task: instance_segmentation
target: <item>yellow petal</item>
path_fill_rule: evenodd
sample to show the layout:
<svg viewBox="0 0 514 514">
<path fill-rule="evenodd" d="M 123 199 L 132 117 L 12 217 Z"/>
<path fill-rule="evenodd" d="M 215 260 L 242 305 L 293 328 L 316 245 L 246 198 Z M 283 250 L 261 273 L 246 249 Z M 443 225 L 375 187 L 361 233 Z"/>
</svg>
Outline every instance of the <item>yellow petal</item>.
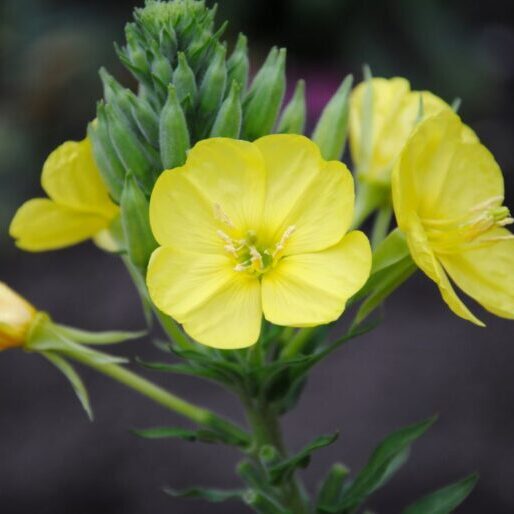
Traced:
<svg viewBox="0 0 514 514">
<path fill-rule="evenodd" d="M 496 315 L 505 318 L 514 319 L 514 240 L 508 230 L 500 228 L 485 234 L 483 238 L 498 238 L 497 242 L 490 243 L 483 247 L 466 251 L 458 254 L 445 255 L 440 257 L 443 264 L 448 273 L 458 286 L 467 294 L 473 298 L 486 309 Z"/>
<path fill-rule="evenodd" d="M 485 326 L 479 319 L 475 317 L 457 295 L 448 278 L 441 264 L 430 247 L 421 223 L 413 215 L 407 235 L 407 240 L 412 257 L 420 269 L 431 279 L 436 283 L 440 291 L 442 298 L 452 311 L 457 315 L 480 326 Z"/>
<path fill-rule="evenodd" d="M 285 248 L 284 255 L 317 251 L 336 244 L 346 232 L 353 216 L 354 196 L 353 178 L 344 164 L 335 161 L 327 162 L 322 159 L 318 147 L 305 137 L 294 135 L 275 135 L 263 137 L 255 142 L 264 157 L 267 173 L 266 201 L 264 219 L 266 234 L 264 238 L 272 242 L 277 242 L 289 227 L 294 226 L 295 230 Z"/>
<path fill-rule="evenodd" d="M 21 206 L 10 224 L 10 235 L 16 239 L 17 246 L 25 250 L 36 252 L 63 248 L 86 240 L 92 237 L 108 225 L 106 218 L 100 215 L 80 212 L 58 204 L 48 199 L 32 199 Z"/>
<path fill-rule="evenodd" d="M 211 208 L 211 213 L 217 205 L 227 215 L 229 220 L 240 232 L 245 233 L 249 230 L 257 230 L 261 223 L 265 192 L 266 176 L 263 159 L 258 150 L 252 143 L 225 138 L 212 138 L 200 142 L 190 151 L 184 168 L 186 177 L 205 199 Z"/>
<path fill-rule="evenodd" d="M 150 221 L 153 234 L 161 246 L 172 246 L 183 251 L 203 253 L 221 253 L 223 249 L 223 242 L 217 234 L 219 227 L 216 221 L 214 205 L 189 181 L 189 167 L 183 167 L 163 172 L 156 183 L 150 201 Z"/>
<path fill-rule="evenodd" d="M 233 349 L 246 347 L 255 343 L 259 337 L 262 314 L 260 295 L 260 285 L 257 279 L 246 274 L 235 272 L 229 259 L 221 255 L 202 255 L 176 251 L 170 248 L 159 248 L 153 254 L 149 264 L 147 279 L 150 296 L 157 307 L 183 324 L 185 331 L 193 338 L 204 345 L 225 349 Z"/>
<path fill-rule="evenodd" d="M 504 189 L 501 171 L 490 152 L 481 144 L 473 140 L 472 133 L 453 112 L 446 111 L 423 121 L 409 140 L 393 173 L 393 202 L 399 225 L 405 232 L 410 212 L 417 212 L 420 217 L 431 220 L 456 218 L 470 213 L 471 209 L 492 198 L 503 198 Z"/>
<path fill-rule="evenodd" d="M 96 214 L 103 216 L 108 219 L 113 219 L 116 215 L 118 210 L 115 204 L 111 201 L 94 160 L 90 141 L 87 138 L 79 142 L 67 141 L 50 154 L 44 165 L 41 179 L 43 188 L 51 199 L 62 206 L 66 206 L 81 212 Z"/>
<path fill-rule="evenodd" d="M 438 97 L 427 91 L 410 91 L 410 83 L 406 80 L 398 77 L 390 79 L 376 78 L 371 80 L 373 106 L 372 111 L 370 156 L 366 155 L 365 143 L 362 139 L 362 127 L 365 114 L 365 107 L 364 103 L 368 82 L 363 82 L 357 86 L 351 96 L 350 113 L 350 147 L 353 161 L 356 167 L 366 180 L 377 182 L 388 183 L 392 169 L 403 147 L 419 120 L 420 106 L 422 102 L 424 119 L 444 110 L 451 111 L 451 107 Z"/>
<path fill-rule="evenodd" d="M 320 252 L 288 256 L 282 259 L 274 270 L 263 276 L 262 287 L 263 310 L 266 319 L 275 324 L 295 327 L 314 326 L 328 323 L 337 320 L 344 310 L 347 300 L 363 286 L 369 277 L 372 257 L 368 239 L 362 232 L 354 231 L 345 236 L 337 245 Z"/>
</svg>

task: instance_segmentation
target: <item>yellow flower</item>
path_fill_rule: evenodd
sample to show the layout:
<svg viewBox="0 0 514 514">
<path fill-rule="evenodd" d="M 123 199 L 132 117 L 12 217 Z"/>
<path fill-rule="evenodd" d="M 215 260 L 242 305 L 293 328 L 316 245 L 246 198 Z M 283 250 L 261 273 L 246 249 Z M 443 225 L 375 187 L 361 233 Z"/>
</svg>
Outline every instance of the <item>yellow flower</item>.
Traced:
<svg viewBox="0 0 514 514">
<path fill-rule="evenodd" d="M 198 143 L 189 153 L 186 164 L 182 167 L 164 172 L 157 182 L 150 201 L 150 220 L 154 235 L 161 246 L 153 254 L 148 268 L 147 282 L 151 297 L 157 307 L 177 320 L 194 339 L 206 345 L 221 348 L 241 348 L 254 344 L 259 337 L 262 315 L 273 324 L 296 327 L 315 326 L 336 320 L 344 310 L 346 301 L 363 286 L 369 274 L 371 261 L 370 244 L 364 234 L 356 231 L 346 234 L 352 218 L 354 201 L 353 179 L 345 165 L 339 162 L 323 160 L 317 146 L 305 137 L 290 135 L 271 135 L 252 143 L 222 138 L 209 139 Z"/>
<path fill-rule="evenodd" d="M 417 265 L 438 285 L 444 300 L 456 314 L 479 325 L 484 325 L 468 309 L 456 294 L 448 277 L 465 292 L 489 311 L 499 316 L 514 319 L 514 236 L 504 227 L 513 222 L 507 207 L 502 206 L 504 198 L 504 184 L 501 170 L 490 152 L 473 137 L 468 129 L 454 113 L 445 110 L 421 124 L 410 139 L 402 153 L 393 174 L 393 203 L 399 227 L 406 235 L 411 254 Z"/>
<path fill-rule="evenodd" d="M 422 110 L 424 117 L 431 116 L 443 110 L 451 110 L 450 106 L 441 99 L 427 91 L 411 91 L 409 82 L 403 78 L 396 77 L 391 79 L 377 78 L 371 79 L 371 109 L 368 108 L 367 98 L 369 86 L 367 80 L 358 85 L 351 94 L 349 123 L 350 147 L 353 163 L 361 179 L 389 187 L 392 169 L 404 145 L 419 119 Z M 369 129 L 365 122 L 369 119 Z"/>
<path fill-rule="evenodd" d="M 0 281 L 0 350 L 2 350 L 13 347 L 23 346 L 30 328 L 37 314 L 37 312 L 32 305 L 22 298 L 5 284 Z"/>
<path fill-rule="evenodd" d="M 17 212 L 10 226 L 10 234 L 16 241 L 17 246 L 25 250 L 34 252 L 57 249 L 73 245 L 100 235 L 107 228 L 118 214 L 118 208 L 111 200 L 94 161 L 90 142 L 87 138 L 79 142 L 67 141 L 51 153 L 44 164 L 41 180 L 43 189 L 49 197 L 32 199 L 23 204 Z"/>
</svg>

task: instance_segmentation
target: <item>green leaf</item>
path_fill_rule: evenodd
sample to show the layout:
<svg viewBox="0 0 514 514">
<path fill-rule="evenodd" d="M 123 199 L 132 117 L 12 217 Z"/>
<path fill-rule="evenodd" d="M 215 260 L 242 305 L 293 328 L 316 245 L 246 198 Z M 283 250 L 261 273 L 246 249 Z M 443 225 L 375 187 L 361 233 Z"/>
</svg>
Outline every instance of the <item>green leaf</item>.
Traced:
<svg viewBox="0 0 514 514">
<path fill-rule="evenodd" d="M 269 469 L 270 479 L 272 484 L 278 484 L 290 478 L 297 468 L 303 468 L 309 465 L 311 455 L 317 450 L 333 444 L 337 439 L 340 433 L 333 433 L 335 434 L 321 436 L 316 438 L 294 456 L 280 462 Z"/>
<path fill-rule="evenodd" d="M 115 331 L 93 332 L 82 330 L 67 326 L 59 325 L 59 329 L 62 334 L 76 342 L 81 343 L 95 345 L 107 345 L 121 343 L 129 340 L 138 339 L 146 335 L 147 331 L 130 332 L 128 331 Z"/>
<path fill-rule="evenodd" d="M 54 353 L 50 352 L 42 352 L 42 355 L 46 358 L 62 372 L 71 384 L 76 395 L 90 420 L 93 421 L 93 414 L 89 399 L 89 396 L 84 384 L 80 377 L 74 369 L 65 359 Z"/>
<path fill-rule="evenodd" d="M 462 480 L 447 486 L 432 493 L 424 497 L 404 510 L 402 514 L 451 514 L 468 496 L 476 485 L 478 478 L 478 474 L 472 474 Z"/>
<path fill-rule="evenodd" d="M 249 490 L 244 494 L 244 502 L 259 514 L 295 514 L 283 507 L 283 506 L 268 495 L 259 491 Z"/>
<path fill-rule="evenodd" d="M 165 488 L 163 492 L 174 497 L 183 498 L 199 499 L 214 503 L 220 503 L 232 500 L 242 500 L 245 491 L 241 490 L 227 490 L 207 489 L 198 487 L 194 487 L 182 491 L 178 491 L 170 488 Z"/>
<path fill-rule="evenodd" d="M 191 442 L 200 442 L 213 444 L 220 443 L 232 445 L 235 444 L 233 440 L 228 438 L 223 434 L 214 431 L 201 429 L 202 430 L 190 430 L 177 427 L 152 427 L 154 428 L 145 429 L 131 430 L 132 433 L 140 437 L 147 439 L 155 439 L 176 438 Z"/>
<path fill-rule="evenodd" d="M 365 501 L 367 497 L 387 482 L 406 461 L 411 444 L 425 433 L 436 420 L 436 416 L 424 421 L 401 429 L 386 437 L 374 451 L 365 467 L 361 470 L 335 509 L 327 512 L 351 512 Z"/>
<path fill-rule="evenodd" d="M 318 494 L 316 503 L 318 512 L 327 512 L 327 510 L 336 506 L 340 501 L 343 490 L 343 486 L 349 474 L 349 470 L 345 465 L 338 463 L 333 465 L 328 474 L 322 483 Z"/>
</svg>

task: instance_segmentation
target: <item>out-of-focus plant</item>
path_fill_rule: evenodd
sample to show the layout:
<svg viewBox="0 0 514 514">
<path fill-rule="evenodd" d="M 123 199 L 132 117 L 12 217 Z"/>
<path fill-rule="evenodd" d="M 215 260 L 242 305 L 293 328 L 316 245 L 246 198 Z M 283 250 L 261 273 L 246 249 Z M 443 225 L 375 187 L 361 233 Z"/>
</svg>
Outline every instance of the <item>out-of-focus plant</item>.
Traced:
<svg viewBox="0 0 514 514">
<path fill-rule="evenodd" d="M 305 82 L 299 81 L 291 100 L 284 106 L 286 50 L 273 48 L 251 81 L 249 77 L 248 42 L 242 34 L 230 52 L 222 36 L 226 25 L 216 26 L 214 10 L 197 0 L 147 1 L 126 27 L 126 46 L 117 47 L 118 57 L 137 82 L 137 91 L 125 87 L 103 68 L 100 72 L 104 93 L 84 141 L 66 143 L 51 154 L 43 169 L 42 184 L 49 198 L 31 200 L 18 210 L 10 229 L 19 246 L 32 252 L 60 248 L 92 237 L 103 249 L 120 255 L 139 291 L 149 324 L 157 317 L 168 339 L 158 344 L 166 360 L 139 364 L 159 372 L 186 374 L 218 383 L 239 398 L 247 419 L 246 428 L 182 399 L 125 368 L 125 360 L 90 347 L 95 344 L 109 344 L 142 335 L 121 332 L 92 333 L 57 324 L 4 286 L 0 287 L 0 347 L 19 347 L 45 356 L 66 375 L 90 416 L 91 412 L 86 390 L 71 363 L 75 361 L 97 370 L 193 422 L 195 428 L 155 427 L 137 431 L 142 438 L 177 438 L 236 446 L 243 456 L 236 470 L 242 481 L 241 490 L 223 491 L 193 487 L 185 491 L 166 490 L 169 494 L 216 502 L 239 499 L 260 514 L 353 513 L 364 507 L 370 496 L 390 479 L 408 459 L 412 444 L 430 428 L 435 418 L 405 427 L 386 437 L 355 476 L 337 462 L 320 483 L 317 497 L 308 496 L 298 475 L 315 452 L 335 442 L 338 434 L 322 435 L 292 453 L 281 430 L 280 417 L 296 406 L 311 370 L 335 350 L 373 328 L 377 320 L 368 321 L 388 296 L 420 267 L 435 282 L 452 310 L 469 321 L 479 322 L 456 297 L 447 276 L 491 312 L 506 318 L 514 318 L 514 289 L 510 275 L 514 261 L 511 234 L 505 227 L 513 221 L 503 202 L 503 176 L 492 156 L 446 103 L 428 92 L 412 92 L 406 79 L 374 79 L 366 68 L 365 81 L 352 91 L 352 77 L 346 77 L 306 138 Z M 477 480 L 475 474 L 427 496 L 404 510 L 404 514 L 449 514 L 468 496 Z M 347 332 L 332 342 L 327 327 L 342 317 L 348 305 L 359 305 Z M 357 186 L 342 159 L 349 133 Z M 370 241 L 359 228 L 367 217 L 376 215 Z M 399 226 L 391 231 L 393 207 Z"/>
</svg>

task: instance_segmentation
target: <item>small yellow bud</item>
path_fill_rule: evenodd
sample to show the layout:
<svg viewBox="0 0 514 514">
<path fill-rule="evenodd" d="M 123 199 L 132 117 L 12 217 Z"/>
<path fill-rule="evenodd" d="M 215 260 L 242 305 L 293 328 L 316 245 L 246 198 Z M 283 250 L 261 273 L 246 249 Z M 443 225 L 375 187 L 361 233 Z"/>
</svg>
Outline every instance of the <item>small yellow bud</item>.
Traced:
<svg viewBox="0 0 514 514">
<path fill-rule="evenodd" d="M 27 336 L 32 323 L 37 315 L 37 311 L 33 306 L 2 282 L 0 282 L 0 350 L 15 347 L 20 347 L 24 345 Z"/>
</svg>

